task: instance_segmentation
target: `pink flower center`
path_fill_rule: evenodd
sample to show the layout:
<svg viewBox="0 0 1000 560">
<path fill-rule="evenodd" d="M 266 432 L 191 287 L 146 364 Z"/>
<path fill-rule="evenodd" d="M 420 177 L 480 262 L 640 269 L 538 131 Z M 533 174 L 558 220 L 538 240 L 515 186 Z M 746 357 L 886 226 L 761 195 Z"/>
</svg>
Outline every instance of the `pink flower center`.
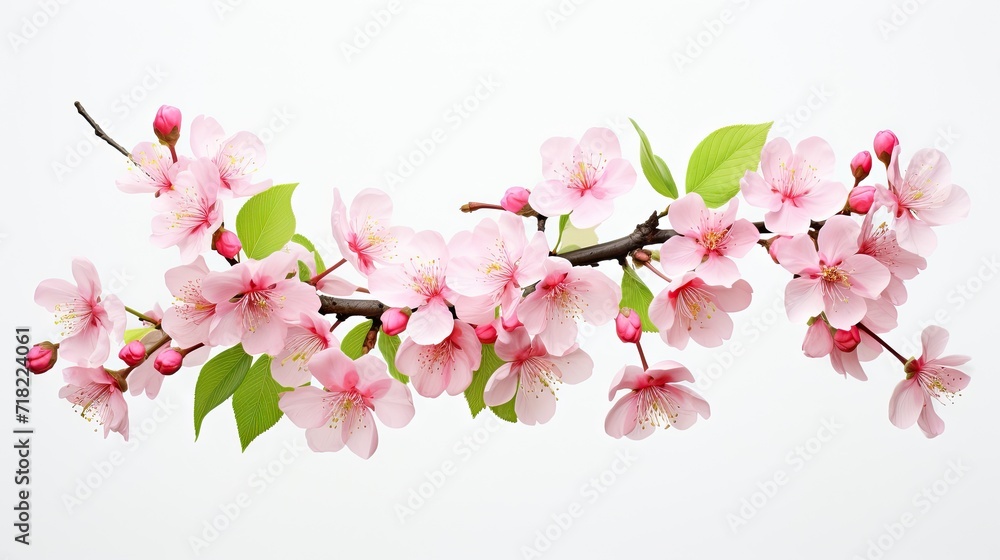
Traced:
<svg viewBox="0 0 1000 560">
<path fill-rule="evenodd" d="M 179 289 L 180 295 L 176 298 L 179 303 L 174 306 L 178 317 L 187 322 L 196 324 L 200 324 L 214 315 L 216 306 L 204 298 L 201 289 L 202 278 L 189 280 Z"/>
<path fill-rule="evenodd" d="M 55 324 L 62 328 L 60 335 L 64 338 L 78 333 L 88 325 L 95 324 L 97 320 L 91 303 L 79 297 L 68 302 L 56 304 L 54 308 L 56 316 Z"/>
<path fill-rule="evenodd" d="M 700 241 L 699 241 L 702 246 L 709 251 L 723 250 L 729 239 L 729 234 L 730 228 L 725 228 L 727 229 L 719 230 L 713 229 L 702 232 Z"/>
<path fill-rule="evenodd" d="M 822 280 L 822 287 L 824 294 L 832 299 L 846 302 L 850 299 L 848 294 L 851 290 L 850 276 L 847 272 L 837 266 L 829 266 L 821 263 L 821 268 L 819 276 Z"/>
<path fill-rule="evenodd" d="M 712 314 L 717 311 L 714 301 L 710 293 L 702 288 L 691 284 L 687 284 L 672 294 L 675 299 L 676 309 L 683 317 L 689 321 L 697 320 L 703 312 L 706 319 L 712 319 Z"/>
<path fill-rule="evenodd" d="M 439 259 L 430 259 L 425 261 L 420 256 L 410 258 L 411 271 L 407 274 L 410 278 L 411 282 L 410 288 L 414 291 L 430 299 L 440 295 L 444 287 L 443 281 L 444 271 Z"/>
<path fill-rule="evenodd" d="M 110 400 L 113 390 L 110 384 L 90 383 L 83 387 L 78 387 L 75 392 L 66 397 L 73 405 L 74 410 L 78 409 L 81 416 L 89 422 L 96 420 L 100 425 L 112 419 L 113 414 L 110 407 Z"/>
<path fill-rule="evenodd" d="M 235 312 L 241 317 L 244 329 L 249 332 L 254 332 L 260 327 L 270 322 L 271 317 L 278 309 L 282 308 L 285 297 L 279 293 L 275 292 L 275 284 L 263 289 L 256 288 L 252 281 L 250 290 L 237 300 Z"/>
<path fill-rule="evenodd" d="M 289 331 L 289 335 L 286 339 L 285 348 L 290 352 L 281 362 L 282 367 L 290 360 L 295 363 L 299 371 L 306 371 L 308 362 L 314 354 L 328 347 L 326 339 L 319 335 L 306 329 L 297 328 Z"/>
<path fill-rule="evenodd" d="M 325 406 L 330 409 L 330 417 L 329 428 L 337 428 L 338 424 L 349 436 L 355 429 L 367 427 L 369 419 L 368 409 L 372 408 L 355 388 L 342 392 L 330 393 L 324 400 Z"/>
<path fill-rule="evenodd" d="M 258 170 L 255 159 L 246 156 L 245 152 L 241 153 L 234 153 L 232 144 L 223 147 L 219 154 L 214 160 L 219 170 L 221 180 L 225 188 L 231 188 L 230 183 L 230 179 L 238 179 L 256 172 Z"/>
<path fill-rule="evenodd" d="M 348 233 L 347 240 L 349 249 L 358 256 L 359 260 L 370 266 L 372 262 L 372 255 L 381 255 L 393 252 L 398 244 L 397 238 L 389 232 L 387 228 L 383 227 L 380 222 L 371 216 L 366 216 L 365 220 L 357 231 Z"/>
<path fill-rule="evenodd" d="M 794 206 L 799 197 L 809 192 L 821 181 L 814 173 L 818 170 L 803 160 L 801 169 L 789 168 L 783 160 L 779 165 L 780 174 L 772 177 L 771 191 L 781 195 L 782 203 L 789 202 Z"/>
<path fill-rule="evenodd" d="M 193 188 L 189 188 L 184 191 L 173 190 L 179 197 L 178 205 L 171 213 L 172 219 L 169 229 L 193 232 L 206 228 L 213 222 L 218 210 L 218 203 L 208 204 L 208 200 L 202 198 Z"/>
<path fill-rule="evenodd" d="M 461 349 L 454 345 L 449 337 L 437 344 L 423 347 L 418 355 L 418 359 L 420 375 L 442 375 L 446 370 L 450 371 L 450 368 L 454 361 L 456 352 Z"/>
<path fill-rule="evenodd" d="M 562 171 L 563 181 L 568 187 L 578 190 L 582 194 L 595 186 L 602 174 L 607 162 L 602 153 L 600 152 L 595 154 L 590 154 L 591 159 L 588 161 L 579 160 L 575 155 L 571 165 L 564 165 Z"/>
<path fill-rule="evenodd" d="M 555 395 L 562 381 L 560 376 L 555 373 L 552 362 L 539 357 L 531 357 L 520 363 L 519 380 L 519 389 L 524 397 L 529 397 L 536 393 L 547 391 Z M 536 399 L 538 395 L 534 395 Z"/>
<path fill-rule="evenodd" d="M 665 429 L 671 426 L 679 415 L 679 407 L 670 392 L 661 386 L 650 386 L 637 391 L 637 420 L 642 429 L 663 427 Z"/>
</svg>

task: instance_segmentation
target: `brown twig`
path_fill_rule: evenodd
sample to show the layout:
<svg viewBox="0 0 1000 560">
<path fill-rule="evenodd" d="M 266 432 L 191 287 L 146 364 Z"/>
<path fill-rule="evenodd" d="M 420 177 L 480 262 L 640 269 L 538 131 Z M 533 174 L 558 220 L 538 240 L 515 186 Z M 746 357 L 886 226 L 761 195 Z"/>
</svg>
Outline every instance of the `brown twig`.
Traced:
<svg viewBox="0 0 1000 560">
<path fill-rule="evenodd" d="M 80 115 L 82 115 L 94 130 L 95 135 L 103 140 L 118 151 L 123 155 L 131 159 L 130 153 L 107 134 L 102 128 L 87 112 L 79 101 L 73 102 Z"/>
</svg>

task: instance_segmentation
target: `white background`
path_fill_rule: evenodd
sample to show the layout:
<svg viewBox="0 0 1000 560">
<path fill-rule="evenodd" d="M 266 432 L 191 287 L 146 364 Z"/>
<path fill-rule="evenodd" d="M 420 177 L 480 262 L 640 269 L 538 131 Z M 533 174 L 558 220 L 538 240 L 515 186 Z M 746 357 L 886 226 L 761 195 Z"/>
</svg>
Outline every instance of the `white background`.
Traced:
<svg viewBox="0 0 1000 560">
<path fill-rule="evenodd" d="M 968 221 L 939 231 L 940 245 L 900 313 L 900 328 L 886 337 L 911 355 L 923 322 L 936 320 L 953 333 L 948 352 L 974 355 L 971 384 L 954 405 L 939 407 L 947 431 L 935 441 L 889 424 L 886 405 L 902 369 L 888 354 L 869 366 L 870 382 L 841 379 L 824 360 L 809 360 L 799 350 L 804 327 L 788 325 L 779 299 L 788 276 L 757 249 L 739 264 L 756 291 L 753 306 L 736 316 L 736 335 L 721 349 L 674 351 L 647 334 L 645 347 L 652 360 L 678 359 L 694 370 L 714 415 L 685 432 L 665 431 L 641 442 L 611 440 L 602 430 L 610 378 L 636 355 L 604 327 L 583 341 L 597 362 L 592 380 L 563 389 L 555 419 L 539 428 L 504 424 L 485 414 L 472 421 L 463 398 L 416 399 L 417 416 L 405 430 L 380 429 L 381 445 L 373 458 L 302 452 L 303 433 L 285 420 L 241 453 L 229 403 L 209 415 L 195 443 L 191 401 L 197 370 L 186 370 L 167 380 L 157 403 L 129 399 L 133 440 L 104 439 L 56 396 L 62 383 L 58 369 L 33 380 L 30 548 L 13 542 L 13 437 L 0 457 L 3 480 L 0 557 L 25 558 L 346 557 L 486 558 L 648 556 L 656 558 L 996 558 L 998 513 L 995 345 L 998 283 L 984 261 L 995 259 L 997 85 L 996 4 L 970 1 L 716 2 L 406 2 L 388 18 L 384 1 L 320 8 L 307 2 L 59 3 L 24 1 L 3 3 L 2 94 L 3 219 L 0 223 L 5 308 L 0 333 L 29 324 L 37 341 L 52 334 L 51 317 L 31 301 L 40 279 L 69 276 L 72 256 L 90 257 L 111 290 L 136 309 L 170 303 L 161 274 L 177 263 L 177 252 L 149 246 L 149 198 L 120 194 L 113 183 L 125 166 L 119 154 L 95 140 L 71 103 L 80 99 L 126 148 L 151 137 L 150 122 L 163 102 L 182 108 L 185 126 L 198 114 L 214 115 L 228 131 L 252 130 L 269 142 L 264 178 L 301 183 L 293 200 L 302 234 L 327 243 L 333 186 L 350 196 L 365 186 L 387 188 L 387 175 L 438 127 L 446 137 L 394 190 L 397 221 L 454 235 L 483 217 L 456 211 L 469 199 L 496 202 L 508 185 L 530 186 L 540 179 L 539 145 L 550 136 L 578 136 L 591 126 L 610 126 L 620 135 L 624 153 L 638 169 L 638 141 L 626 118 L 635 117 L 682 184 L 687 157 L 702 136 L 723 125 L 776 120 L 771 136 L 827 138 L 837 151 L 841 181 L 850 180 L 847 161 L 885 127 L 899 134 L 906 158 L 921 146 L 944 148 L 974 205 Z M 603 240 L 622 235 L 663 203 L 642 178 L 599 232 Z M 13 429 L 13 374 L 2 407 Z M 456 118 L 455 103 L 475 108 Z"/>
</svg>

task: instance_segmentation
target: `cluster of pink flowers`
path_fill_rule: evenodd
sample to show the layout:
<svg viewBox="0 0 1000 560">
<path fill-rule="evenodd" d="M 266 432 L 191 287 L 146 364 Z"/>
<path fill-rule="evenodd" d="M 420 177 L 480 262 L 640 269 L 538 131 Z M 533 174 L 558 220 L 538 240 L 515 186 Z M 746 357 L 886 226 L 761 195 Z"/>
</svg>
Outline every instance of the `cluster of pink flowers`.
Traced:
<svg viewBox="0 0 1000 560">
<path fill-rule="evenodd" d="M 937 150 L 919 150 L 904 174 L 899 173 L 899 143 L 880 132 L 874 149 L 887 168 L 887 185 L 859 185 L 869 174 L 873 158 L 865 151 L 852 160 L 853 190 L 834 180 L 834 151 L 820 138 L 806 139 L 793 150 L 785 139 L 774 139 L 763 148 L 760 173 L 749 170 L 739 183 L 745 202 L 766 212 L 762 225 L 738 217 L 739 201 L 712 210 L 696 192 L 670 203 L 666 216 L 673 230 L 662 245 L 633 255 L 634 264 L 650 268 L 665 281 L 645 310 L 621 308 L 622 288 L 597 267 L 577 266 L 555 251 L 533 220 L 564 215 L 577 228 L 594 228 L 613 214 L 615 198 L 631 190 L 637 177 L 610 129 L 592 128 L 579 140 L 553 137 L 542 145 L 542 180 L 532 189 L 510 188 L 496 208 L 504 211 L 447 240 L 441 234 L 393 225 L 391 198 L 374 188 L 360 191 L 348 206 L 336 188 L 330 226 L 342 260 L 323 271 L 312 251 L 294 242 L 258 260 L 242 254 L 239 236 L 223 227 L 223 201 L 264 192 L 271 181 L 251 182 L 266 156 L 261 140 L 247 131 L 228 136 L 214 119 L 200 116 L 191 124 L 191 157 L 177 156 L 181 112 L 163 106 L 153 124 L 159 144 L 142 142 L 132 150 L 129 169 L 117 184 L 123 192 L 153 194 L 152 243 L 180 249 L 181 264 L 165 273 L 165 284 L 174 298 L 172 305 L 140 313 L 103 294 L 95 267 L 84 258 L 73 261 L 74 284 L 58 278 L 42 281 L 34 300 L 55 314 L 62 340 L 35 346 L 27 358 L 36 374 L 52 369 L 57 357 L 74 364 L 64 370 L 67 385 L 59 392 L 86 416 L 128 438 L 127 392 L 157 397 L 164 377 L 204 362 L 213 348 L 240 345 L 248 355 L 269 355 L 272 378 L 283 388 L 276 406 L 305 431 L 310 447 L 320 452 L 347 449 L 368 459 L 379 444 L 375 418 L 387 427 L 404 427 L 416 413 L 409 385 L 390 375 L 388 366 L 406 377 L 418 395 L 429 398 L 467 393 L 489 354 L 503 363 L 488 372 L 481 404 L 493 407 L 511 404 L 519 422 L 532 425 L 554 418 L 560 386 L 584 382 L 594 374 L 594 361 L 579 343 L 579 326 L 614 323 L 620 341 L 636 345 L 642 365 L 625 365 L 610 383 L 610 397 L 627 390 L 606 416 L 606 432 L 613 437 L 644 438 L 657 427 L 685 429 L 711 414 L 707 401 L 682 383 L 695 381 L 689 369 L 672 360 L 648 364 L 640 341 L 643 331 L 657 330 L 665 345 L 681 351 L 690 341 L 715 348 L 733 335 L 731 314 L 749 307 L 753 291 L 736 264 L 759 243 L 792 276 L 784 299 L 790 320 L 807 326 L 803 350 L 809 357 L 829 357 L 835 371 L 866 380 L 862 366 L 887 348 L 879 335 L 896 328 L 896 307 L 907 299 L 903 282 L 917 276 L 934 244 L 932 227 L 956 221 L 968 213 L 968 195 L 950 182 L 947 158 Z M 924 355 L 904 361 L 905 377 L 890 400 L 890 420 L 900 428 L 917 423 L 929 437 L 944 430 L 931 402 L 965 388 L 970 378 L 955 368 L 968 358 L 941 355 L 948 333 L 931 327 L 924 334 Z M 388 308 L 373 323 L 377 336 L 401 337 L 391 365 L 368 353 L 352 360 L 333 332 L 347 317 L 332 324 L 321 313 L 321 294 L 340 297 L 366 292 Z M 144 329 L 135 340 L 124 341 L 127 312 L 141 320 Z M 330 272 L 349 262 L 358 285 Z M 110 364 L 112 343 L 119 345 L 120 368 Z M 208 266 L 214 251 L 219 267 Z"/>
</svg>

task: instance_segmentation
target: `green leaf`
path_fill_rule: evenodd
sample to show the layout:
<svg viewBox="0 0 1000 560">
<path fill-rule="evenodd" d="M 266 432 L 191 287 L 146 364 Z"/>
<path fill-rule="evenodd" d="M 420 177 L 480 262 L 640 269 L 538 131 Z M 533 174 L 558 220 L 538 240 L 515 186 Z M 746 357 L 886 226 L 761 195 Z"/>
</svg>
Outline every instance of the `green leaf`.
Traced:
<svg viewBox="0 0 1000 560">
<path fill-rule="evenodd" d="M 149 326 L 151 327 L 144 327 L 133 329 L 129 329 L 124 332 L 124 343 L 127 344 L 133 341 L 140 340 L 145 336 L 155 330 L 155 327 Z"/>
<path fill-rule="evenodd" d="M 598 237 L 596 233 L 596 227 L 583 229 L 578 228 L 570 222 L 565 226 L 562 237 L 562 247 L 558 249 L 557 253 L 565 253 L 569 251 L 598 244 Z"/>
<path fill-rule="evenodd" d="M 291 241 L 301 245 L 309 251 L 312 252 L 316 251 L 315 245 L 304 236 L 297 233 L 291 236 Z"/>
<path fill-rule="evenodd" d="M 300 260 L 298 263 L 298 274 L 300 281 L 308 283 L 312 276 L 311 272 L 307 264 Z"/>
<path fill-rule="evenodd" d="M 711 133 L 695 148 L 688 165 L 686 180 L 687 193 L 699 192 L 708 207 L 718 207 L 730 200 L 739 190 L 739 182 L 747 170 L 756 171 L 761 155 L 772 122 L 753 125 L 737 125 L 724 127 Z"/>
<path fill-rule="evenodd" d="M 484 391 L 489 377 L 505 362 L 496 355 L 493 344 L 482 344 L 481 365 L 473 374 L 473 381 L 464 393 L 474 419 L 486 406 L 484 399 Z M 499 418 L 512 422 L 517 422 L 513 407 L 514 398 L 508 403 L 490 408 Z"/>
<path fill-rule="evenodd" d="M 296 222 L 291 206 L 291 195 L 298 184 L 285 184 L 274 186 L 250 198 L 239 211 L 236 220 L 236 230 L 244 251 L 250 258 L 261 259 L 282 248 L 294 235 Z"/>
<path fill-rule="evenodd" d="M 265 354 L 257 358 L 246 374 L 245 378 L 233 395 L 232 403 L 243 452 L 255 438 L 275 425 L 283 414 L 278 405 L 278 397 L 281 392 L 287 390 L 274 380 L 270 372 L 271 357 Z"/>
<path fill-rule="evenodd" d="M 327 267 L 325 265 L 323 260 L 318 251 L 313 250 L 313 254 L 315 262 L 315 266 L 318 274 L 325 271 Z"/>
<path fill-rule="evenodd" d="M 208 413 L 220 404 L 226 401 L 237 389 L 243 381 L 254 359 L 244 351 L 242 345 L 239 344 L 220 353 L 207 362 L 202 368 L 197 381 L 195 391 L 194 413 L 196 440 L 200 434 L 201 423 Z"/>
<path fill-rule="evenodd" d="M 552 252 L 558 252 L 563 236 L 565 230 L 569 222 L 569 214 L 559 216 L 558 232 L 557 239 Z"/>
<path fill-rule="evenodd" d="M 341 350 L 349 357 L 353 360 L 358 359 L 363 353 L 363 347 L 367 334 L 371 330 L 372 320 L 366 320 L 352 328 L 342 340 L 341 345 Z"/>
<path fill-rule="evenodd" d="M 395 364 L 396 355 L 401 343 L 399 335 L 394 335 L 390 336 L 380 331 L 378 335 L 377 344 L 379 350 L 387 364 L 390 375 L 396 379 L 404 383 L 408 383 L 409 377 L 398 370 Z"/>
<path fill-rule="evenodd" d="M 627 307 L 632 309 L 639 313 L 642 325 L 643 332 L 656 332 L 658 331 L 649 318 L 648 311 L 649 306 L 653 298 L 653 294 L 632 266 L 628 265 L 624 267 L 623 279 L 621 283 L 622 289 L 622 298 L 620 303 L 620 307 Z"/>
<path fill-rule="evenodd" d="M 663 159 L 653 153 L 647 136 L 634 119 L 629 118 L 640 138 L 640 161 L 643 172 L 651 186 L 659 193 L 671 199 L 676 199 L 678 195 L 677 187 L 670 171 Z"/>
</svg>

